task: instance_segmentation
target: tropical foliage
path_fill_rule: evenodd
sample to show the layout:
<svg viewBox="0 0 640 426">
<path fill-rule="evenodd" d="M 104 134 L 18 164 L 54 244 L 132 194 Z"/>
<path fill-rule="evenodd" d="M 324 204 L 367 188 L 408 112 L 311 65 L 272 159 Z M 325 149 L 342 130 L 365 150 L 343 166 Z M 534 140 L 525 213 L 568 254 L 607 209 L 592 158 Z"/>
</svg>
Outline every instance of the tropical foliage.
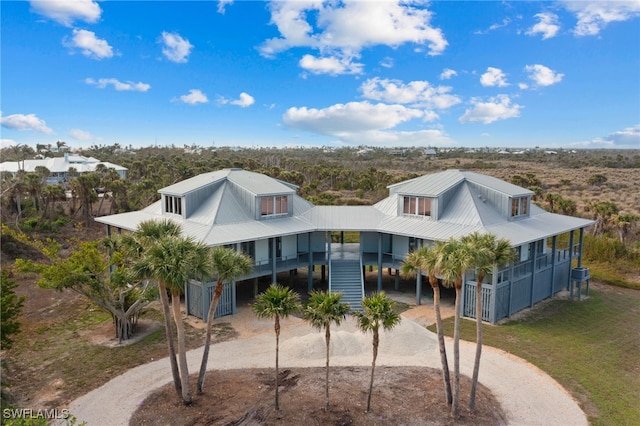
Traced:
<svg viewBox="0 0 640 426">
<path fill-rule="evenodd" d="M 210 304 L 207 316 L 207 321 L 205 342 L 202 360 L 197 383 L 197 393 L 201 394 L 203 391 L 204 382 L 208 360 L 209 350 L 211 339 L 211 331 L 215 313 L 224 288 L 224 282 L 230 283 L 239 277 L 250 272 L 253 266 L 253 260 L 242 252 L 238 252 L 229 248 L 221 247 L 215 247 L 209 251 L 209 262 L 210 274 L 217 276 L 213 299 Z"/>
<path fill-rule="evenodd" d="M 281 328 L 280 324 L 280 320 L 285 318 L 301 309 L 300 300 L 300 295 L 288 288 L 276 283 L 274 283 L 257 297 L 255 302 L 252 306 L 252 309 L 259 318 L 265 318 L 274 319 L 274 330 L 276 338 L 275 365 L 275 409 L 280 411 L 279 398 L 279 341 Z"/>
<path fill-rule="evenodd" d="M 320 331 L 325 330 L 326 357 L 325 370 L 325 411 L 329 411 L 329 361 L 331 332 L 330 329 L 332 324 L 340 325 L 349 312 L 349 305 L 341 301 L 342 297 L 342 293 L 331 293 L 328 291 L 319 291 L 315 290 L 310 293 L 308 302 L 303 311 L 303 318 L 312 326 Z"/>
<path fill-rule="evenodd" d="M 356 317 L 358 326 L 362 331 L 366 333 L 370 331 L 373 335 L 372 343 L 373 355 L 371 372 L 367 403 L 367 412 L 371 411 L 371 401 L 373 389 L 374 375 L 379 344 L 380 339 L 379 335 L 380 327 L 384 330 L 390 330 L 396 326 L 401 320 L 400 316 L 394 309 L 395 302 L 383 292 L 371 294 L 364 298 L 362 302 L 363 312 L 353 312 Z"/>
</svg>

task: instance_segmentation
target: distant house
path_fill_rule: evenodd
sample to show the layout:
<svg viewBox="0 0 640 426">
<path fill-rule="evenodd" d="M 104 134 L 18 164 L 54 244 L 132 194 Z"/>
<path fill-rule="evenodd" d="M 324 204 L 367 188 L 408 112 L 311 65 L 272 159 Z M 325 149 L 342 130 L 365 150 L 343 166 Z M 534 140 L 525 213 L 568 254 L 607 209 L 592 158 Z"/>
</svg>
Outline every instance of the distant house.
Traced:
<svg viewBox="0 0 640 426">
<path fill-rule="evenodd" d="M 424 152 L 425 156 L 430 157 L 438 156 L 437 155 L 437 153 L 435 149 L 431 148 L 427 148 L 423 150 L 425 151 Z"/>
<path fill-rule="evenodd" d="M 103 162 L 95 158 L 65 153 L 63 157 L 59 157 L 38 159 L 25 160 L 16 162 L 4 162 L 0 163 L 0 172 L 9 172 L 14 174 L 21 170 L 30 173 L 35 172 L 37 167 L 44 167 L 51 173 L 47 180 L 47 184 L 54 184 L 63 183 L 67 181 L 69 170 L 73 168 L 79 173 L 93 172 L 101 164 L 108 168 L 113 169 L 119 174 L 121 178 L 126 178 L 127 168 L 108 162 Z"/>
<path fill-rule="evenodd" d="M 518 254 L 517 261 L 489 275 L 483 285 L 483 319 L 494 323 L 557 293 L 573 284 L 577 270 L 580 280 L 589 279 L 582 265 L 582 245 L 584 229 L 594 221 L 546 212 L 531 202 L 532 191 L 489 176 L 461 170 L 449 170 L 390 185 L 388 197 L 372 206 L 315 206 L 298 195 L 296 186 L 264 175 L 239 169 L 225 169 L 200 175 L 161 189 L 159 201 L 139 211 L 95 218 L 107 226 L 107 233 L 123 230 L 134 231 L 142 221 L 169 219 L 181 225 L 184 234 L 211 246 L 225 246 L 247 253 L 254 261 L 253 271 L 239 279 L 244 280 L 265 276 L 275 282 L 277 273 L 307 268 L 309 292 L 313 289 L 313 268 L 328 269 L 329 290 L 341 292 L 354 309 L 360 309 L 365 292 L 364 267 L 377 266 L 377 290 L 382 289 L 382 274 L 385 269 L 400 269 L 406 254 L 418 247 L 476 232 L 490 233 L 509 240 Z M 193 281 L 186 289 L 187 310 L 189 314 L 204 318 L 208 309 L 215 279 L 208 282 Z M 464 316 L 475 317 L 475 276 L 466 274 L 462 302 Z M 228 284 L 216 316 L 235 313 L 235 283 Z M 332 243 L 332 235 L 340 235 L 345 231 L 356 231 L 360 241 L 355 244 Z M 416 279 L 416 303 L 421 304 L 423 276 Z"/>
</svg>

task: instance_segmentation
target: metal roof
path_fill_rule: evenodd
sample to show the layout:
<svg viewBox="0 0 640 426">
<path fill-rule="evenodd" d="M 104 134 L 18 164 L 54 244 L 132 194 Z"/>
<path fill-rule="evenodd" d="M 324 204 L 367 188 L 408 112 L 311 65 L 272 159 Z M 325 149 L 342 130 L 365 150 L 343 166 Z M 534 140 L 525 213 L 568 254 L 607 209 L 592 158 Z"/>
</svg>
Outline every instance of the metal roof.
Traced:
<svg viewBox="0 0 640 426">
<path fill-rule="evenodd" d="M 585 219 L 549 213 L 532 204 L 528 217 L 514 219 L 500 214 L 496 207 L 487 202 L 470 183 L 486 186 L 511 196 L 532 193 L 527 190 L 499 180 L 470 172 L 452 170 L 422 177 L 390 186 L 390 196 L 372 206 L 315 206 L 297 195 L 293 195 L 293 216 L 255 220 L 246 210 L 234 191 L 230 190 L 230 185 L 246 185 L 251 188 L 242 187 L 258 195 L 277 189 L 276 193 L 293 192 L 293 187 L 271 178 L 257 173 L 228 169 L 202 175 L 163 189 L 191 191 L 197 189 L 197 184 L 206 185 L 216 180 L 234 176 L 221 183 L 193 214 L 186 220 L 174 215 L 162 215 L 161 203 L 157 202 L 140 211 L 100 217 L 95 221 L 134 231 L 143 220 L 169 218 L 183 227 L 183 233 L 198 239 L 208 245 L 220 245 L 316 231 L 333 230 L 356 230 L 417 237 L 428 240 L 444 240 L 454 237 L 460 237 L 476 231 L 489 232 L 508 239 L 515 246 L 591 225 L 593 221 Z M 401 195 L 406 191 L 427 196 L 442 193 L 453 189 L 447 205 L 437 221 L 429 217 L 407 216 L 397 214 Z M 420 190 L 427 191 L 423 193 L 413 192 Z"/>
<path fill-rule="evenodd" d="M 102 162 L 92 157 L 85 157 L 77 155 L 69 155 L 64 157 L 58 157 L 39 159 L 31 159 L 17 162 L 9 161 L 0 163 L 0 171 L 15 173 L 21 170 L 28 172 L 35 172 L 36 167 L 45 167 L 52 173 L 61 173 L 68 172 L 71 167 L 80 173 L 91 172 L 95 171 L 97 166 L 101 164 L 108 168 L 112 168 L 118 171 L 126 171 L 126 168 L 109 162 Z"/>
</svg>

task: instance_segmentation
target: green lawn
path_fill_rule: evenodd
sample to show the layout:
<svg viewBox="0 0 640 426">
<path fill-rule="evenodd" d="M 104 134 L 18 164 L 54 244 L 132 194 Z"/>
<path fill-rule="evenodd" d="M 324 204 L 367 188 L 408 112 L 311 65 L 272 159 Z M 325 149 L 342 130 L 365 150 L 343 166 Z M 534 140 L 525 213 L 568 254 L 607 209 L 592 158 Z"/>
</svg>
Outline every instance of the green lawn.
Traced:
<svg viewBox="0 0 640 426">
<path fill-rule="evenodd" d="M 552 300 L 537 307 L 525 318 L 497 326 L 484 325 L 483 330 L 484 344 L 499 348 L 523 358 L 536 365 L 553 377 L 567 389 L 579 403 L 593 425 L 640 425 L 640 291 L 606 286 L 600 286 L 590 292 L 590 298 L 582 301 Z M 461 339 L 475 342 L 475 321 L 463 320 L 461 326 Z M 450 337 L 453 333 L 453 317 L 445 321 L 445 333 Z"/>
</svg>

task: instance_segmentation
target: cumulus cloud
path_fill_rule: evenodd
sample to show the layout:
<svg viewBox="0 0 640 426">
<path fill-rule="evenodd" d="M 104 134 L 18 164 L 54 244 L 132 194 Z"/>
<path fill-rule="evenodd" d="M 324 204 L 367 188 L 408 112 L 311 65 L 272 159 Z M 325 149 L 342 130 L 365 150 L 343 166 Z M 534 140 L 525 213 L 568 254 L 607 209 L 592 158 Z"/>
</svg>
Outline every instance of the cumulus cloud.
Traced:
<svg viewBox="0 0 640 426">
<path fill-rule="evenodd" d="M 442 72 L 439 77 L 442 80 L 446 80 L 450 79 L 454 76 L 457 76 L 458 74 L 455 70 L 451 69 L 445 68 Z"/>
<path fill-rule="evenodd" d="M 534 36 L 541 33 L 543 40 L 555 37 L 560 30 L 560 26 L 558 23 L 558 15 L 551 13 L 539 13 L 533 16 L 538 19 L 538 23 L 532 26 L 526 33 L 528 35 Z"/>
<path fill-rule="evenodd" d="M 219 104 L 229 104 L 238 106 L 243 107 L 249 107 L 255 103 L 255 99 L 250 95 L 244 92 L 242 92 L 237 100 L 232 100 L 221 97 L 217 100 Z"/>
<path fill-rule="evenodd" d="M 640 1 L 636 0 L 630 1 L 612 1 L 608 0 L 590 1 L 581 1 L 565 0 L 561 2 L 567 10 L 575 14 L 577 19 L 577 22 L 573 32 L 578 36 L 587 36 L 598 35 L 610 22 L 621 22 L 636 18 L 640 16 Z"/>
<path fill-rule="evenodd" d="M 72 129 L 69 133 L 69 135 L 73 138 L 77 140 L 86 141 L 94 139 L 94 136 L 89 132 L 79 129 Z"/>
<path fill-rule="evenodd" d="M 486 72 L 481 75 L 480 82 L 483 86 L 488 87 L 495 87 L 493 86 L 501 87 L 505 87 L 509 85 L 506 80 L 506 74 L 500 69 L 492 67 L 488 67 Z"/>
<path fill-rule="evenodd" d="M 369 2 L 354 1 L 350 2 L 325 2 L 291 0 L 270 2 L 271 23 L 277 27 L 280 36 L 266 40 L 260 47 L 260 51 L 263 56 L 272 57 L 280 52 L 296 47 L 307 47 L 318 51 L 320 58 L 334 58 L 343 59 L 357 57 L 363 48 L 377 45 L 398 46 L 405 43 L 414 43 L 428 46 L 430 55 L 437 55 L 442 53 L 448 44 L 440 29 L 430 26 L 431 12 L 423 8 L 412 7 L 412 2 L 398 0 Z M 321 70 L 327 63 L 315 63 L 312 56 L 300 64 L 314 65 Z M 354 67 L 345 67 L 342 71 L 353 73 Z M 334 62 L 332 70 L 340 70 Z"/>
<path fill-rule="evenodd" d="M 14 130 L 25 131 L 31 130 L 46 134 L 52 134 L 55 132 L 47 126 L 45 121 L 39 118 L 34 114 L 14 114 L 7 116 L 2 116 L 0 112 L 0 126 Z"/>
<path fill-rule="evenodd" d="M 87 23 L 94 23 L 98 21 L 101 15 L 102 11 L 97 2 L 90 0 L 76 0 L 72 1 L 66 0 L 41 0 L 30 2 L 31 10 L 36 13 L 51 19 L 65 26 L 70 27 L 77 20 L 83 21 Z"/>
<path fill-rule="evenodd" d="M 363 64 L 353 62 L 354 57 L 339 57 L 335 56 L 331 57 L 325 57 L 317 58 L 306 53 L 299 62 L 301 68 L 314 74 L 328 74 L 332 75 L 347 74 L 360 74 L 363 68 Z"/>
<path fill-rule="evenodd" d="M 415 107 L 422 107 L 440 109 L 447 109 L 461 102 L 460 97 L 450 94 L 452 87 L 444 86 L 433 87 L 428 81 L 412 81 L 406 84 L 401 81 L 388 79 L 373 78 L 364 82 L 360 88 L 365 98 L 384 102 L 404 104 L 409 104 Z"/>
<path fill-rule="evenodd" d="M 606 136 L 592 139 L 594 140 L 576 142 L 570 145 L 571 146 L 583 148 L 621 148 L 636 149 L 640 148 L 640 124 L 627 128 L 623 130 L 614 132 Z"/>
<path fill-rule="evenodd" d="M 85 83 L 89 85 L 93 85 L 99 88 L 104 88 L 108 86 L 112 86 L 117 91 L 130 91 L 145 92 L 149 90 L 151 86 L 149 84 L 140 82 L 135 83 L 130 81 L 122 82 L 114 78 L 103 78 L 96 80 L 92 78 L 86 78 Z"/>
<path fill-rule="evenodd" d="M 163 32 L 161 36 L 161 43 L 163 44 L 162 51 L 163 55 L 172 62 L 181 63 L 186 63 L 191 52 L 194 46 L 186 39 L 176 33 Z"/>
<path fill-rule="evenodd" d="M 394 61 L 392 57 L 385 57 L 380 61 L 380 65 L 385 68 L 392 68 L 394 65 Z"/>
<path fill-rule="evenodd" d="M 424 114 L 421 110 L 409 108 L 401 105 L 373 104 L 365 102 L 352 102 L 345 104 L 336 104 L 324 109 L 319 109 L 303 107 L 293 107 L 288 109 L 283 116 L 283 123 L 289 127 L 326 135 L 343 136 L 356 132 L 368 131 L 392 128 L 404 122 L 417 118 L 421 118 Z"/>
<path fill-rule="evenodd" d="M 538 86 L 549 86 L 560 82 L 565 75 L 561 73 L 558 73 L 543 65 L 537 64 L 525 66 L 525 71 L 529 74 L 529 78 Z"/>
<path fill-rule="evenodd" d="M 114 55 L 113 50 L 106 40 L 97 38 L 94 32 L 80 29 L 74 29 L 71 38 L 63 40 L 63 44 L 70 49 L 79 49 L 83 55 L 91 58 L 100 60 L 106 58 L 110 58 Z"/>
<path fill-rule="evenodd" d="M 180 96 L 179 98 L 172 100 L 175 102 L 181 102 L 187 104 L 193 105 L 200 104 L 205 104 L 209 102 L 207 96 L 201 90 L 197 89 L 190 89 L 188 94 Z"/>
<path fill-rule="evenodd" d="M 471 101 L 472 107 L 466 110 L 464 114 L 459 118 L 459 122 L 464 123 L 477 122 L 485 124 L 489 124 L 495 121 L 518 117 L 522 108 L 520 105 L 511 103 L 511 99 L 506 95 L 499 95 L 489 99 L 487 103 L 478 98 L 473 98 Z"/>
</svg>

